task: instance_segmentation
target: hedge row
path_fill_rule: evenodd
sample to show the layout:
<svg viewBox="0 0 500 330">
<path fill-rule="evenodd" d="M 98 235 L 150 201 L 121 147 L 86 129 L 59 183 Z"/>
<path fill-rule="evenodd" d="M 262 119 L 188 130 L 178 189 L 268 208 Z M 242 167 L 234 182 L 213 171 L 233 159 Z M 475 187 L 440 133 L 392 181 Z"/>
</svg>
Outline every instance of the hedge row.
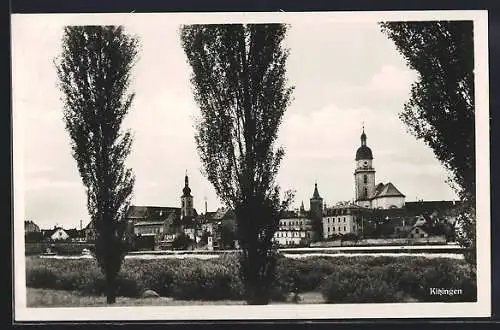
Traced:
<svg viewBox="0 0 500 330">
<path fill-rule="evenodd" d="M 301 293 L 311 291 L 321 292 L 327 302 L 333 303 L 364 302 L 399 302 L 414 299 L 421 301 L 476 301 L 476 282 L 467 265 L 463 261 L 440 258 L 430 259 L 419 257 L 367 257 L 312 257 L 300 259 L 279 258 L 277 268 L 277 278 L 273 286 L 272 298 L 276 301 L 286 299 L 290 293 Z M 152 289 L 162 296 L 188 300 L 243 300 L 244 287 L 239 275 L 239 263 L 235 255 L 224 255 L 219 258 L 210 260 L 188 259 L 169 259 L 151 260 L 129 259 L 125 260 L 118 279 L 118 296 L 139 297 L 145 289 Z M 26 274 L 28 287 L 77 291 L 87 295 L 100 295 L 104 293 L 104 278 L 94 260 L 85 259 L 73 260 L 27 258 Z M 448 296 L 430 295 L 430 288 L 462 289 L 462 295 Z"/>
</svg>

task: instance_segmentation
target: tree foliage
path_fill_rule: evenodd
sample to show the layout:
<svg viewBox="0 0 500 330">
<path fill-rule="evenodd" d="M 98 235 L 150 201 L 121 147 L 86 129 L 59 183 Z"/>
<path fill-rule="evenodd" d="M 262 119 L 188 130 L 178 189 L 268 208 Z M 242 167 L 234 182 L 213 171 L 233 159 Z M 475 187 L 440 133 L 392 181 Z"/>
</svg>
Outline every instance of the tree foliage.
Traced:
<svg viewBox="0 0 500 330">
<path fill-rule="evenodd" d="M 249 303 L 267 303 L 269 299 L 268 289 L 273 277 L 274 256 L 271 251 L 273 235 L 277 229 L 281 212 L 289 206 L 292 198 L 292 192 L 285 193 L 285 198 L 281 201 L 280 190 L 275 181 L 279 166 L 284 154 L 283 148 L 276 146 L 279 125 L 290 102 L 293 89 L 287 83 L 285 66 L 288 52 L 282 45 L 287 27 L 281 24 L 233 24 L 229 25 L 191 25 L 181 27 L 181 42 L 193 72 L 191 81 L 195 98 L 202 114 L 196 125 L 196 138 L 197 148 L 207 177 L 222 201 L 235 212 L 237 223 L 237 237 L 243 251 L 242 266 Z"/>
<path fill-rule="evenodd" d="M 405 58 L 409 67 L 418 73 L 419 79 L 411 86 L 411 97 L 406 103 L 400 117 L 417 139 L 422 139 L 431 147 L 437 158 L 450 172 L 450 182 L 464 200 L 474 200 L 475 192 L 475 120 L 474 97 L 474 66 L 473 21 L 427 21 L 425 22 L 389 22 L 381 23 L 382 30 L 395 44 L 398 50 Z"/>
<path fill-rule="evenodd" d="M 389 22 L 381 23 L 382 30 L 395 44 L 398 50 L 405 58 L 409 67 L 419 73 L 419 79 L 412 86 L 410 99 L 406 103 L 400 117 L 417 139 L 423 139 L 432 149 L 437 158 L 450 171 L 450 183 L 455 189 L 465 205 L 457 219 L 461 228 L 458 240 L 466 249 L 473 249 L 474 254 L 466 258 L 475 265 L 475 223 L 476 219 L 475 210 L 476 169 L 475 164 L 475 121 L 473 21 L 428 21 L 426 22 Z"/>
<path fill-rule="evenodd" d="M 186 250 L 195 242 L 187 236 L 184 232 L 182 232 L 176 236 L 172 243 L 172 248 L 176 250 Z"/>
<path fill-rule="evenodd" d="M 132 104 L 134 94 L 129 92 L 130 76 L 138 51 L 138 40 L 126 34 L 122 27 L 108 26 L 69 26 L 64 28 L 62 43 L 62 54 L 57 60 L 56 66 L 64 108 L 64 121 L 70 137 L 73 157 L 76 161 L 79 173 L 86 190 L 88 211 L 96 231 L 95 251 L 97 260 L 106 278 L 108 303 L 115 303 L 115 280 L 126 252 L 124 234 L 126 227 L 124 217 L 128 207 L 135 179 L 131 169 L 126 167 L 125 161 L 130 151 L 132 140 L 130 131 L 123 132 L 120 127 Z"/>
<path fill-rule="evenodd" d="M 236 236 L 234 228 L 230 225 L 226 223 L 224 223 L 220 225 L 220 244 L 223 249 L 233 249 L 235 248 L 235 244 Z"/>
</svg>

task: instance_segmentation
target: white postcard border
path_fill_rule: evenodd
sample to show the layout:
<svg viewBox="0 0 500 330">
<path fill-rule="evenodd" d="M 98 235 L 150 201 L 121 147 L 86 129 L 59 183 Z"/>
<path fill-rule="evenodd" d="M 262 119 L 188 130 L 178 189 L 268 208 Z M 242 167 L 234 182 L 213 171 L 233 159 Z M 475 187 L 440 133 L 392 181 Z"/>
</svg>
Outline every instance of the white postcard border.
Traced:
<svg viewBox="0 0 500 330">
<path fill-rule="evenodd" d="M 336 22 L 365 22 L 413 20 L 474 20 L 476 125 L 477 227 L 478 256 L 477 275 L 478 302 L 472 303 L 406 303 L 384 304 L 333 304 L 293 305 L 241 306 L 173 306 L 57 308 L 26 308 L 26 301 L 23 222 L 24 216 L 22 114 L 16 111 L 16 101 L 13 97 L 13 149 L 14 229 L 15 321 L 53 321 L 142 320 L 187 320 L 294 319 L 329 319 L 406 318 L 487 317 L 491 316 L 490 182 L 489 163 L 488 40 L 487 11 L 475 11 L 335 12 L 291 13 L 282 12 L 268 13 L 156 13 L 106 14 L 16 14 L 11 16 L 12 28 L 12 43 L 16 42 L 16 31 L 23 28 L 23 24 L 31 20 L 44 20 L 48 22 L 56 20 L 58 24 L 69 25 L 79 25 L 126 24 L 140 20 L 167 20 L 173 24 L 218 23 L 235 23 L 245 22 L 252 23 L 279 22 L 283 23 L 306 22 L 313 24 L 324 24 Z M 11 60 L 15 63 L 15 53 Z"/>
</svg>

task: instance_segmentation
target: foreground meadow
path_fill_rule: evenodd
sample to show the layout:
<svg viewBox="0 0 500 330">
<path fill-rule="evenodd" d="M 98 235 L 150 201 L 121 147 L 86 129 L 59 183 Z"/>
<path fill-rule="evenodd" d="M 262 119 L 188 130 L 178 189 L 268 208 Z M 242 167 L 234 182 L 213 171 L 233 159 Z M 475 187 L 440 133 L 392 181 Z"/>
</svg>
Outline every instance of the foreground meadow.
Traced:
<svg viewBox="0 0 500 330">
<path fill-rule="evenodd" d="M 300 259 L 278 258 L 276 276 L 273 288 L 272 303 L 379 303 L 402 302 L 467 302 L 476 301 L 476 280 L 465 261 L 441 258 L 360 256 L 356 257 L 313 257 Z M 218 258 L 209 260 L 189 259 L 165 259 L 155 260 L 125 259 L 118 280 L 118 305 L 163 305 L 244 304 L 244 287 L 238 275 L 239 265 L 235 255 L 224 255 Z M 36 257 L 26 257 L 26 278 L 28 307 L 95 306 L 104 305 L 104 279 L 94 259 L 47 259 Z M 462 289 L 462 294 L 451 296 L 430 294 L 430 288 Z"/>
</svg>

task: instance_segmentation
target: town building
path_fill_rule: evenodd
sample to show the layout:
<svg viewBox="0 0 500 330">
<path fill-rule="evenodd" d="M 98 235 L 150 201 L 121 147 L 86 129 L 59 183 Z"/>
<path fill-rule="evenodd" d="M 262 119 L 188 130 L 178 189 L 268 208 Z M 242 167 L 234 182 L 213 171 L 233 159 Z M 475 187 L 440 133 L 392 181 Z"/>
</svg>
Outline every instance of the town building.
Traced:
<svg viewBox="0 0 500 330">
<path fill-rule="evenodd" d="M 408 234 L 408 238 L 413 239 L 423 238 L 427 238 L 429 235 L 427 231 L 421 226 L 414 226 L 410 231 Z"/>
<path fill-rule="evenodd" d="M 50 239 L 56 241 L 61 240 L 65 240 L 69 238 L 70 237 L 68 233 L 62 228 L 60 227 L 58 227 L 54 229 L 50 236 Z"/>
<path fill-rule="evenodd" d="M 166 234 L 179 229 L 180 221 L 181 208 L 177 207 L 145 206 L 141 206 L 131 205 L 128 210 L 126 216 L 126 220 L 129 228 L 133 229 L 133 234 L 137 236 L 154 236 L 160 234 Z"/>
<path fill-rule="evenodd" d="M 302 203 L 301 212 L 297 213 L 293 212 L 289 212 L 284 218 L 279 220 L 279 224 L 278 229 L 275 233 L 273 239 L 281 246 L 289 246 L 306 245 L 312 241 L 313 235 L 311 219 L 307 218 Z"/>
<path fill-rule="evenodd" d="M 322 221 L 323 229 L 323 238 L 327 239 L 348 234 L 352 234 L 358 236 L 362 234 L 363 226 L 363 219 L 367 213 L 367 209 L 355 204 L 349 204 L 347 205 L 341 205 L 331 208 L 326 209 L 323 215 Z"/>
<path fill-rule="evenodd" d="M 40 232 L 40 228 L 37 224 L 30 220 L 26 221 L 24 221 L 24 224 L 25 234 L 29 233 Z"/>
</svg>

